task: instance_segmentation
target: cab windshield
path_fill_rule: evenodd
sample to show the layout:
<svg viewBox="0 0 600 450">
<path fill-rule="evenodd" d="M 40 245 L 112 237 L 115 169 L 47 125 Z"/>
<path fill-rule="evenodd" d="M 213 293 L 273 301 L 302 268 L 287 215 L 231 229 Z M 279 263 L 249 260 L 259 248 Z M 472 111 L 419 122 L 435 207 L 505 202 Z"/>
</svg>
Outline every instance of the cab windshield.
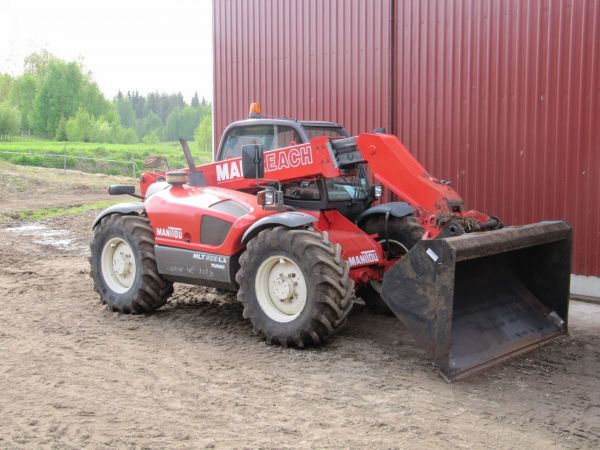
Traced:
<svg viewBox="0 0 600 450">
<path fill-rule="evenodd" d="M 327 194 L 330 201 L 361 201 L 367 199 L 368 195 L 368 182 L 362 166 L 360 168 L 354 175 L 343 176 L 332 178 L 326 180 Z"/>
<path fill-rule="evenodd" d="M 347 201 L 351 202 L 358 201 L 363 201 L 367 199 L 369 195 L 369 187 L 364 167 L 361 166 L 354 174 L 332 178 L 325 180 L 325 184 L 327 191 L 327 196 L 329 201 Z M 321 200 L 318 182 L 306 180 L 286 183 L 283 188 L 285 197 L 298 200 Z"/>
</svg>

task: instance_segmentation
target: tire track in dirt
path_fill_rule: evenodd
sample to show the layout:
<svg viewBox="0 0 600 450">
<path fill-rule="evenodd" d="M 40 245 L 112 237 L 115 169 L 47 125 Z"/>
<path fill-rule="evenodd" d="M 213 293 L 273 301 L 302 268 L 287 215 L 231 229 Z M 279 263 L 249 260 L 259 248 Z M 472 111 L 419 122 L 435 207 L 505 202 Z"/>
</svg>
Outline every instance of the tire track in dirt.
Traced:
<svg viewBox="0 0 600 450">
<path fill-rule="evenodd" d="M 234 296 L 209 289 L 177 285 L 172 301 L 155 314 L 144 316 L 122 316 L 100 305 L 92 289 L 86 252 L 93 213 L 42 222 L 50 229 L 66 230 L 74 245 L 66 249 L 35 243 L 33 237 L 0 231 L 0 286 L 4 303 L 0 318 L 0 447 L 58 446 L 67 448 L 127 446 L 161 448 L 212 446 L 237 447 L 464 447 L 591 448 L 600 445 L 600 338 L 596 329 L 578 325 L 578 303 L 572 303 L 571 335 L 466 382 L 449 385 L 441 380 L 424 354 L 395 318 L 376 316 L 359 307 L 351 313 L 348 326 L 325 347 L 300 351 L 267 346 L 254 336 Z"/>
</svg>

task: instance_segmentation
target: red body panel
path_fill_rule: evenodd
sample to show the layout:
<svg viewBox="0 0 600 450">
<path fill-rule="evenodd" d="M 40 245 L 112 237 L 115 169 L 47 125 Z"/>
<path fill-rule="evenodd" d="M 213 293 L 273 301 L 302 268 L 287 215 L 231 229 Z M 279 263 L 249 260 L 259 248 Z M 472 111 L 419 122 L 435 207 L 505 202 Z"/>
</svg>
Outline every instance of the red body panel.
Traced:
<svg viewBox="0 0 600 450">
<path fill-rule="evenodd" d="M 154 229 L 156 244 L 197 251 L 233 256 L 243 249 L 242 238 L 246 230 L 259 219 L 279 211 L 266 211 L 256 204 L 256 196 L 227 189 L 207 187 L 192 187 L 184 185 L 171 187 L 155 194 L 145 202 L 146 211 Z M 327 232 L 331 241 L 341 245 L 343 258 L 349 260 L 352 269 L 351 276 L 357 280 L 379 279 L 383 272 L 363 266 L 383 265 L 384 260 L 380 245 L 336 210 L 328 211 L 306 211 L 317 219 L 315 229 Z M 230 231 L 222 244 L 217 246 L 201 243 L 200 229 L 202 217 L 207 214 L 233 223 Z M 214 204 L 227 199 L 234 200 L 250 209 L 247 214 L 238 218 L 209 208 Z"/>
<path fill-rule="evenodd" d="M 425 238 L 434 238 L 441 230 L 438 224 L 438 217 L 446 215 L 453 215 L 463 217 L 470 217 L 482 223 L 489 221 L 489 216 L 474 210 L 463 212 L 463 200 L 455 190 L 429 174 L 396 137 L 392 135 L 363 133 L 357 137 L 357 145 L 368 164 L 375 179 L 403 200 L 416 208 L 421 225 L 425 228 L 426 232 Z"/>
<path fill-rule="evenodd" d="M 440 183 L 438 179 L 432 177 L 420 163 L 413 156 L 405 157 L 411 154 L 395 136 L 379 134 L 361 134 L 357 139 L 357 144 L 368 163 L 375 179 L 405 201 L 415 207 L 421 214 L 432 213 L 450 213 L 447 201 L 462 203 L 462 199 L 451 187 Z"/>
<path fill-rule="evenodd" d="M 155 231 L 156 244 L 231 256 L 243 250 L 242 238 L 246 230 L 259 219 L 278 212 L 265 210 L 258 205 L 254 194 L 243 192 L 257 189 L 255 179 L 243 179 L 240 157 L 199 166 L 195 169 L 202 172 L 208 187 L 176 185 L 155 194 L 145 201 L 146 210 Z M 434 238 L 442 230 L 438 220 L 444 216 L 470 217 L 484 223 L 490 217 L 475 211 L 462 212 L 462 198 L 450 187 L 428 173 L 395 136 L 380 134 L 360 134 L 356 140 L 358 150 L 378 181 L 416 209 L 421 225 L 426 229 L 425 238 Z M 380 279 L 391 263 L 385 259 L 379 244 L 336 210 L 304 211 L 316 218 L 315 229 L 327 232 L 331 241 L 341 245 L 343 258 L 350 262 L 352 277 L 357 281 L 365 282 L 371 279 Z M 305 144 L 264 152 L 265 180 L 290 181 L 298 179 L 331 178 L 341 174 L 328 137 L 319 137 Z M 232 223 L 232 227 L 222 244 L 217 246 L 202 244 L 200 233 L 202 218 L 206 214 Z M 247 214 L 237 217 L 212 209 L 211 205 L 227 199 L 234 200 L 250 210 Z M 144 173 L 140 181 L 142 195 L 163 173 Z"/>
<path fill-rule="evenodd" d="M 155 194 L 145 202 L 146 211 L 154 229 L 157 244 L 200 251 L 229 255 L 234 255 L 244 247 L 241 241 L 244 232 L 256 221 L 273 213 L 262 209 L 256 202 L 256 196 L 232 190 L 208 187 L 194 187 L 184 185 L 173 186 Z M 234 223 L 224 242 L 219 247 L 200 243 L 200 226 L 202 217 L 206 214 Z M 251 210 L 245 215 L 239 218 L 211 209 L 211 205 L 227 199 L 233 199 Z M 169 238 L 158 232 L 158 228 L 175 230 Z"/>
<path fill-rule="evenodd" d="M 386 262 L 380 245 L 370 236 L 365 233 L 352 222 L 336 210 L 329 210 L 321 212 L 318 216 L 318 221 L 315 225 L 316 230 L 327 232 L 331 241 L 340 244 L 342 249 L 342 257 L 349 262 L 351 269 L 350 275 L 356 282 L 366 282 L 372 279 L 377 280 L 381 280 Z"/>
<path fill-rule="evenodd" d="M 270 180 L 291 181 L 297 179 L 307 179 L 319 176 L 329 178 L 339 176 L 340 172 L 333 160 L 333 156 L 328 146 L 330 140 L 326 137 L 311 139 L 310 143 L 268 151 L 264 153 L 265 171 L 265 179 Z M 237 190 L 244 189 L 251 189 L 256 187 L 256 181 L 252 179 L 246 179 L 242 178 L 241 157 L 197 166 L 197 170 L 203 173 L 207 185 Z M 148 186 L 154 182 L 159 175 L 164 175 L 164 172 L 144 174 L 141 183 L 141 191 L 143 196 Z M 190 169 L 182 169 L 188 173 Z"/>
</svg>

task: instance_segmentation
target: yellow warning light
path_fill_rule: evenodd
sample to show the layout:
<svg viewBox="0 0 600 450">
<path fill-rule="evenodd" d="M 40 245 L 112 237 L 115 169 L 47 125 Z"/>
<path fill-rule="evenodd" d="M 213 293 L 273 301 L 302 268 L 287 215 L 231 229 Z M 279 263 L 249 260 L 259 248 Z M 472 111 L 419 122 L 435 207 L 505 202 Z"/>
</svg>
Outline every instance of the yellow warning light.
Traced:
<svg viewBox="0 0 600 450">
<path fill-rule="evenodd" d="M 261 113 L 261 108 L 260 103 L 256 102 L 255 103 L 251 103 L 249 113 L 249 117 L 252 118 L 257 118 Z"/>
</svg>

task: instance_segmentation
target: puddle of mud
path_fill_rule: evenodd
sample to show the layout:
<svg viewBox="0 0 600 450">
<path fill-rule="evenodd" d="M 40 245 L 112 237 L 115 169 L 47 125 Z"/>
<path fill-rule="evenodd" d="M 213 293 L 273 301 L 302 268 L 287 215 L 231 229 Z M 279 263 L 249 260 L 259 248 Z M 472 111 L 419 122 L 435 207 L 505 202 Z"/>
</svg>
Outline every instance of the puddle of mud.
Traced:
<svg viewBox="0 0 600 450">
<path fill-rule="evenodd" d="M 22 232 L 35 231 L 42 230 L 46 228 L 48 228 L 43 225 L 39 224 L 31 224 L 27 225 L 24 225 L 15 227 L 5 228 L 4 231 L 11 232 Z"/>
<path fill-rule="evenodd" d="M 1 230 L 3 231 L 11 233 L 17 233 L 24 236 L 33 238 L 32 242 L 36 244 L 50 246 L 63 250 L 72 249 L 82 250 L 86 246 L 76 243 L 74 238 L 69 236 L 72 234 L 67 230 L 53 229 L 41 223 L 35 223 L 33 224 L 29 224 L 5 228 Z"/>
</svg>

